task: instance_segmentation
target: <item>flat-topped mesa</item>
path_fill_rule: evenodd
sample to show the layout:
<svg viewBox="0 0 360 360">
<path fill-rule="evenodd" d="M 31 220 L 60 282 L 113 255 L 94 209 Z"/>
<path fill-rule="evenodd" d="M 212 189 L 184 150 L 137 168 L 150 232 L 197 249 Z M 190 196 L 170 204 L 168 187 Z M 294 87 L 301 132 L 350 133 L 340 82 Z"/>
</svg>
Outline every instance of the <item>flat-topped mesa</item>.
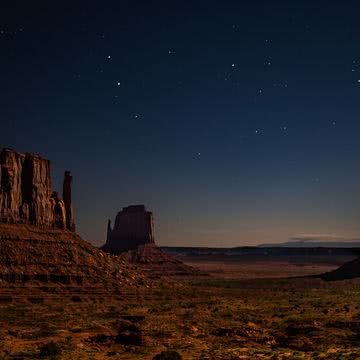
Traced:
<svg viewBox="0 0 360 360">
<path fill-rule="evenodd" d="M 71 206 L 71 175 L 69 171 L 65 172 L 64 188 L 64 192 L 66 199 L 60 200 L 56 192 L 52 192 L 51 171 L 51 166 L 50 161 L 42 158 L 39 155 L 27 153 L 19 153 L 10 149 L 2 149 L 0 152 L 0 222 L 5 223 L 19 223 L 63 229 L 74 231 L 73 217 Z"/>
<path fill-rule="evenodd" d="M 100 248 L 109 253 L 116 255 L 122 254 L 122 258 L 126 259 L 129 263 L 134 264 L 143 271 L 149 273 L 153 276 L 170 275 L 192 275 L 197 273 L 197 270 L 183 263 L 171 255 L 163 252 L 155 243 L 154 234 L 154 224 L 152 212 L 146 210 L 145 205 L 134 205 L 123 208 L 116 216 L 114 228 L 111 228 L 111 220 L 108 221 L 107 238 L 106 244 Z"/>
<path fill-rule="evenodd" d="M 106 244 L 101 248 L 104 250 L 116 254 L 136 248 L 137 246 L 152 243 L 150 244 L 155 244 L 154 235 L 154 231 L 153 216 L 152 212 L 146 210 L 145 205 L 131 205 L 133 206 L 124 207 L 117 215 L 115 220 L 114 229 L 111 228 L 111 220 L 108 221 L 107 238 Z"/>
</svg>

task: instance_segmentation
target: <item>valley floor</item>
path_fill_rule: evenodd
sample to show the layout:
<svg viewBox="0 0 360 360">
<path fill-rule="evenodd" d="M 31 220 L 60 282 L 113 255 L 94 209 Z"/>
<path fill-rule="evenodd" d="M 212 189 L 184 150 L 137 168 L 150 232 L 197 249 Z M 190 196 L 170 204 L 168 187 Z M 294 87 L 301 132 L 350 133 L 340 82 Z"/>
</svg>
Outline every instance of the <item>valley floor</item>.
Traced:
<svg viewBox="0 0 360 360">
<path fill-rule="evenodd" d="M 182 354 L 184 359 L 360 359 L 360 280 L 329 282 L 307 278 L 283 278 L 259 275 L 267 271 L 265 263 L 247 267 L 248 276 L 241 277 L 242 270 L 231 265 L 232 277 L 222 268 L 221 276 L 209 276 L 176 280 L 182 284 L 175 289 L 137 290 L 110 294 L 95 288 L 81 288 L 66 286 L 34 286 L 12 287 L 2 282 L 0 288 L 0 359 L 151 359 L 163 350 L 172 349 Z M 269 266 L 268 276 L 273 268 L 276 274 L 294 275 L 293 265 L 283 262 Z M 331 269 L 331 265 L 320 264 L 318 268 L 313 264 L 312 273 Z"/>
</svg>

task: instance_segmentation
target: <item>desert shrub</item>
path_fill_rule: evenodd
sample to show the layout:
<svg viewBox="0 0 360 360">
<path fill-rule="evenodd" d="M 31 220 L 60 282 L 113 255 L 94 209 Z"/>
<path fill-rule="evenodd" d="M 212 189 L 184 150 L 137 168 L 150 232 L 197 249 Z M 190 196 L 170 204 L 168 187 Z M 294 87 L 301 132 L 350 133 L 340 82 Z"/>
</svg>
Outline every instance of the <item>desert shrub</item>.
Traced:
<svg viewBox="0 0 360 360">
<path fill-rule="evenodd" d="M 114 326 L 115 330 L 116 328 L 117 334 L 115 338 L 115 343 L 125 345 L 141 345 L 142 341 L 142 336 L 140 328 L 135 324 L 127 320 L 118 320 Z"/>
<path fill-rule="evenodd" d="M 172 310 L 172 308 L 170 304 L 154 304 L 150 309 L 149 307 L 148 312 L 151 313 L 158 313 L 167 312 L 171 310 Z"/>
<path fill-rule="evenodd" d="M 192 302 L 184 302 L 186 303 L 182 303 L 181 306 L 182 308 L 186 309 L 195 308 L 196 306 L 196 304 Z"/>
<path fill-rule="evenodd" d="M 233 314 L 231 310 L 229 309 L 225 309 L 223 310 L 219 312 L 218 311 L 218 316 L 222 317 L 220 318 L 225 318 L 229 319 L 233 317 Z"/>
<path fill-rule="evenodd" d="M 0 303 L 3 304 L 12 303 L 12 299 L 13 300 L 11 296 L 0 296 Z"/>
<path fill-rule="evenodd" d="M 154 329 L 149 332 L 149 335 L 154 338 L 160 339 L 161 338 L 168 338 L 170 334 L 168 333 L 170 332 L 160 329 Z"/>
<path fill-rule="evenodd" d="M 58 344 L 52 341 L 51 342 L 44 344 L 40 349 L 39 357 L 45 359 L 56 359 L 61 353 L 61 346 Z"/>
<path fill-rule="evenodd" d="M 30 303 L 35 304 L 43 304 L 44 302 L 44 298 L 42 297 L 29 297 L 27 298 Z"/>
<path fill-rule="evenodd" d="M 164 351 L 154 357 L 153 360 L 182 360 L 182 357 L 178 352 L 174 351 Z"/>
</svg>

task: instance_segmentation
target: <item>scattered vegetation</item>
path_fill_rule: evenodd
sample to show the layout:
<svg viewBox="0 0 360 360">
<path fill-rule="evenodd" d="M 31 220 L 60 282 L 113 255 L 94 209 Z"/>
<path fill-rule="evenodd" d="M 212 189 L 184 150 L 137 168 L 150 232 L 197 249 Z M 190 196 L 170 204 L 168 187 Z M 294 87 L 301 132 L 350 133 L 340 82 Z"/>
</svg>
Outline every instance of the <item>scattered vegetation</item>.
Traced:
<svg viewBox="0 0 360 360">
<path fill-rule="evenodd" d="M 360 292 L 360 280 L 330 283 L 315 279 L 243 280 L 213 280 L 206 278 L 191 282 L 188 278 L 181 288 L 118 294 L 113 296 L 96 290 L 65 287 L 59 288 L 59 292 L 32 288 L 15 289 L 8 297 L 12 302 L 0 302 L 0 358 L 28 358 L 59 359 L 83 358 L 102 359 L 107 357 L 117 359 L 221 359 L 353 359 L 360 358 L 360 307 L 358 303 Z M 82 301 L 74 301 L 78 296 Z M 30 299 L 44 299 L 39 301 Z"/>
<path fill-rule="evenodd" d="M 39 357 L 42 359 L 56 359 L 61 353 L 61 346 L 55 342 L 53 341 L 51 341 L 45 344 L 40 347 Z"/>
</svg>

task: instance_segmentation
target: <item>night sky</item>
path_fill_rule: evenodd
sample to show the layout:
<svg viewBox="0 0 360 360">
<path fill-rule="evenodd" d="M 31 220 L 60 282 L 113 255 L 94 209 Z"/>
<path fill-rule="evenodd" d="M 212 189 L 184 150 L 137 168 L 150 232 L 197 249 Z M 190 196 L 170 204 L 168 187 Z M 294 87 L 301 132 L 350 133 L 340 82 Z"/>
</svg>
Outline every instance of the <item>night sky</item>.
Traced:
<svg viewBox="0 0 360 360">
<path fill-rule="evenodd" d="M 98 245 L 105 241 L 107 220 L 124 206 L 143 203 L 154 212 L 157 242 L 162 245 L 207 246 L 236 246 L 285 241 L 293 237 L 321 237 L 360 238 L 360 4 L 356 1 L 131 1 L 73 3 L 68 6 L 62 2 L 9 1 L 0 7 L 0 145 L 23 151 L 35 152 L 52 160 L 54 190 L 61 190 L 63 171 L 70 168 L 74 176 L 73 201 L 78 232 L 87 240 Z"/>
</svg>

